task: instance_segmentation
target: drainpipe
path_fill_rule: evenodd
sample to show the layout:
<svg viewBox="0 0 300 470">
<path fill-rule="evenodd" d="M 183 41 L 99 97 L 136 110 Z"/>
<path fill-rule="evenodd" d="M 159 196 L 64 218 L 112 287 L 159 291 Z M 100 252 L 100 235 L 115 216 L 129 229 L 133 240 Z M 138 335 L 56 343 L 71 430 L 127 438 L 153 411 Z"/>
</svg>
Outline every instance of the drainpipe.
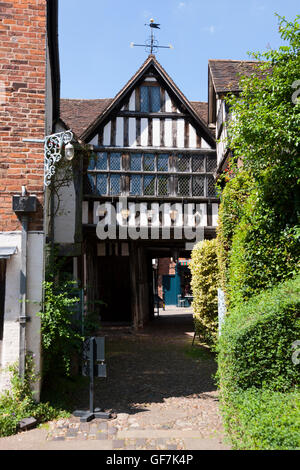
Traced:
<svg viewBox="0 0 300 470">
<path fill-rule="evenodd" d="M 20 327 L 19 350 L 19 375 L 22 380 L 24 380 L 25 374 L 26 348 L 26 324 L 29 319 L 27 315 L 27 253 L 28 231 L 29 214 L 37 211 L 37 200 L 36 196 L 27 196 L 26 187 L 22 186 L 22 196 L 13 196 L 13 210 L 17 215 L 22 225 L 21 248 L 21 257 L 20 280 L 20 306 L 19 323 Z"/>
<path fill-rule="evenodd" d="M 19 351 L 19 375 L 22 380 L 24 380 L 25 374 L 26 342 L 26 323 L 28 319 L 27 316 L 26 299 L 27 301 L 27 252 L 28 230 L 28 215 L 22 215 L 21 218 L 22 229 L 21 248 L 21 259 L 20 282 L 20 315 L 19 320 L 20 328 Z"/>
</svg>

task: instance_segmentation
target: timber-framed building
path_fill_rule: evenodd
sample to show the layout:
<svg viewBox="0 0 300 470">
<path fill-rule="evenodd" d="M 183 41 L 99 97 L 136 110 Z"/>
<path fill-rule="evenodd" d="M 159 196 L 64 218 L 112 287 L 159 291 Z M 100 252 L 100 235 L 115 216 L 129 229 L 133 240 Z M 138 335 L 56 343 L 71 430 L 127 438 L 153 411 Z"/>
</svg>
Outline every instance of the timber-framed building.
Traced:
<svg viewBox="0 0 300 470">
<path fill-rule="evenodd" d="M 180 238 L 175 230 L 180 219 L 183 226 L 189 225 L 201 227 L 204 238 L 214 237 L 217 223 L 218 207 L 214 175 L 217 168 L 216 144 L 214 134 L 207 125 L 207 104 L 188 100 L 153 55 L 149 55 L 146 61 L 122 89 L 114 99 L 98 100 L 61 100 L 61 125 L 73 130 L 81 143 L 92 146 L 91 158 L 82 157 L 81 176 L 75 173 L 74 180 L 61 195 L 60 214 L 54 221 L 55 242 L 61 244 L 62 252 L 73 257 L 73 269 L 85 291 L 87 303 L 95 305 L 94 301 L 104 301 L 108 307 L 99 309 L 102 321 L 131 323 L 136 327 L 142 327 L 153 315 L 154 294 L 152 261 L 163 258 L 190 258 L 185 234 Z M 110 210 L 113 205 L 116 213 L 116 226 L 121 227 L 135 225 L 137 214 L 142 227 L 156 228 L 159 234 L 169 227 L 169 236 L 160 237 L 131 238 L 125 239 L 118 233 L 115 239 L 100 240 L 96 233 L 97 225 L 107 218 L 107 225 L 112 224 Z M 165 213 L 155 221 L 153 215 L 154 209 L 162 204 L 166 207 Z M 121 199 L 126 200 L 127 212 L 120 204 Z"/>
</svg>

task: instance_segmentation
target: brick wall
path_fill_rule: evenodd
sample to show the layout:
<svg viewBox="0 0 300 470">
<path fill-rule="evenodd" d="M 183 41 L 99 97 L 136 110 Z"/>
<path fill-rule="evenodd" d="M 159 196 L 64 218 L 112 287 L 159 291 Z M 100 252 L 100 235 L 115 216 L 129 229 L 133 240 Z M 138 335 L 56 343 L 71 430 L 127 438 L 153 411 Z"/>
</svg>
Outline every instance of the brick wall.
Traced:
<svg viewBox="0 0 300 470">
<path fill-rule="evenodd" d="M 0 232 L 20 230 L 20 224 L 12 209 L 12 195 L 21 193 L 21 186 L 26 186 L 28 192 L 37 196 L 39 203 L 38 213 L 34 214 L 30 221 L 29 230 L 43 230 L 43 177 L 44 167 L 43 144 L 23 143 L 23 138 L 38 139 L 44 138 L 45 128 L 45 99 L 46 77 L 46 0 L 14 0 L 4 2 L 0 1 L 0 150 Z"/>
</svg>

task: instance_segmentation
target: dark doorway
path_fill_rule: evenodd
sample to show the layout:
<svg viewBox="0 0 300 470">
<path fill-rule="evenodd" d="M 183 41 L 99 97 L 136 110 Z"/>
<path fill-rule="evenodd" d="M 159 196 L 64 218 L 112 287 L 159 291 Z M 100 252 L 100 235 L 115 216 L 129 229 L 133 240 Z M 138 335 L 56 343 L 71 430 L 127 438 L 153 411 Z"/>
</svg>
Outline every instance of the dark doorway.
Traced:
<svg viewBox="0 0 300 470">
<path fill-rule="evenodd" d="M 5 298 L 5 287 L 6 267 L 6 262 L 4 259 L 0 259 L 0 341 L 2 341 L 3 337 L 4 318 Z"/>
<path fill-rule="evenodd" d="M 99 258 L 98 266 L 99 292 L 98 300 L 105 302 L 106 306 L 101 306 L 101 320 L 108 322 L 124 322 L 129 323 L 132 321 L 131 308 L 131 300 L 130 271 L 129 256 L 107 256 Z"/>
</svg>

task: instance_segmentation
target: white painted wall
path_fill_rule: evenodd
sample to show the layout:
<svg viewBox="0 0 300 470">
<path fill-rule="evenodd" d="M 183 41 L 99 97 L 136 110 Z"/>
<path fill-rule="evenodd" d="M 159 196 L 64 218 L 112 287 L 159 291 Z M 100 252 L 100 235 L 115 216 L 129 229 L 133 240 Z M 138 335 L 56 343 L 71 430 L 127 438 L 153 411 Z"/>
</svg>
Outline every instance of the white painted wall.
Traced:
<svg viewBox="0 0 300 470">
<path fill-rule="evenodd" d="M 59 189 L 58 193 L 58 197 L 55 195 L 55 208 L 54 229 L 54 235 L 55 243 L 74 243 L 75 239 L 76 210 L 76 198 L 74 184 L 72 180 L 68 186 L 63 187 Z"/>
<path fill-rule="evenodd" d="M 7 370 L 8 366 L 17 362 L 19 358 L 19 334 L 20 328 L 18 320 L 20 313 L 20 280 L 21 258 L 21 232 L 14 232 L 12 233 L 0 233 L 0 246 L 17 246 L 18 250 L 7 262 L 4 325 L 3 338 L 1 352 L 0 391 L 10 387 L 10 381 L 9 374 Z M 27 314 L 30 318 L 30 322 L 26 324 L 26 349 L 34 354 L 35 367 L 36 372 L 40 373 L 41 357 L 40 320 L 36 313 L 40 311 L 42 298 L 42 285 L 44 272 L 43 259 L 44 233 L 40 232 L 28 232 L 27 261 Z M 36 399 L 39 399 L 39 384 L 35 384 Z"/>
</svg>

